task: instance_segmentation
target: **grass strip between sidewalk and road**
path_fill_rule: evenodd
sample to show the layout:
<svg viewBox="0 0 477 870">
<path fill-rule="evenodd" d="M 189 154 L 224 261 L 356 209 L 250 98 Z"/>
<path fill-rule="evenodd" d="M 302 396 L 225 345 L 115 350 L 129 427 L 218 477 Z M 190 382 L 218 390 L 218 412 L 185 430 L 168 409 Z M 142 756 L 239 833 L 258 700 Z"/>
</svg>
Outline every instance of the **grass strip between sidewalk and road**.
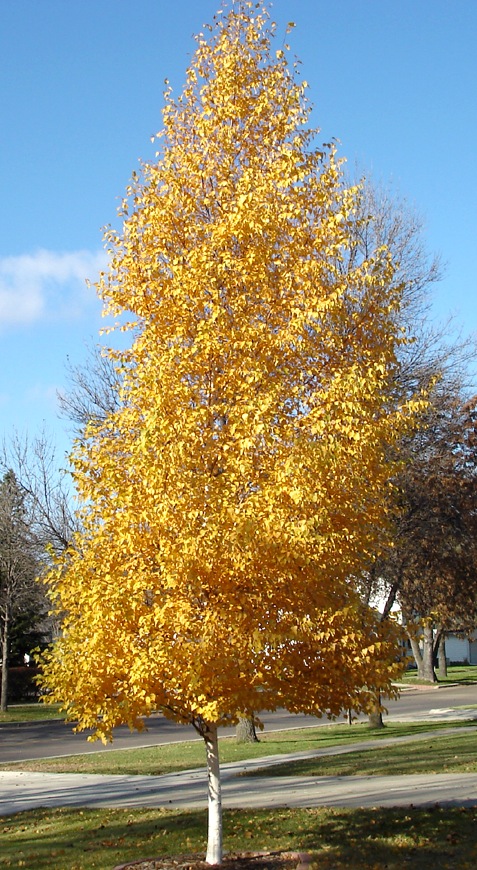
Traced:
<svg viewBox="0 0 477 870">
<path fill-rule="evenodd" d="M 248 771 L 246 775 L 271 777 L 298 776 L 379 776 L 449 773 L 477 773 L 477 729 L 475 725 L 470 732 L 459 733 L 457 729 L 447 734 L 434 733 L 431 738 L 418 740 L 416 735 L 415 742 L 396 743 L 387 747 L 369 749 L 361 748 L 350 753 L 290 761 L 254 771 Z"/>
<path fill-rule="evenodd" d="M 376 867 L 397 870 L 410 866 L 425 870 L 473 870 L 477 864 L 477 808 L 441 808 L 436 806 L 428 809 L 406 808 L 340 809 L 330 808 L 260 810 L 224 810 L 224 849 L 231 851 L 287 850 L 309 852 L 313 857 L 312 870 L 369 870 Z M 206 811 L 179 811 L 163 809 L 126 810 L 68 808 L 62 809 L 29 811 L 1 819 L 0 867 L 22 867 L 30 870 L 108 870 L 120 863 L 167 855 L 204 854 L 207 826 Z"/>
</svg>

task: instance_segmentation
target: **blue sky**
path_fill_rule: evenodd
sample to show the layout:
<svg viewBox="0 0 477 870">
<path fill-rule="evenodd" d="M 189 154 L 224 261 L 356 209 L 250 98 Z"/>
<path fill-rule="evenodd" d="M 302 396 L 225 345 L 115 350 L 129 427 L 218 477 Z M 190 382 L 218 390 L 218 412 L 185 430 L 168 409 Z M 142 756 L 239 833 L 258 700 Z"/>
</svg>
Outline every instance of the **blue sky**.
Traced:
<svg viewBox="0 0 477 870">
<path fill-rule="evenodd" d="M 0 4 L 0 185 L 0 438 L 16 429 L 34 436 L 45 425 L 63 454 L 69 448 L 68 423 L 58 416 L 55 393 L 67 384 L 66 358 L 77 364 L 86 358 L 86 345 L 96 339 L 101 322 L 94 292 L 86 287 L 84 278 L 94 279 L 103 261 L 101 227 L 116 221 L 116 210 L 139 158 L 152 158 L 151 135 L 160 130 L 164 78 L 179 92 L 194 48 L 193 37 L 217 10 L 220 0 L 80 0 L 17 0 Z M 275 0 L 271 11 L 282 35 L 289 20 L 297 24 L 288 40 L 300 61 L 314 107 L 312 123 L 321 128 L 322 140 L 340 139 L 340 151 L 352 168 L 356 162 L 380 182 L 387 183 L 424 217 L 429 250 L 440 253 L 447 264 L 445 278 L 435 293 L 433 312 L 441 320 L 453 313 L 467 334 L 477 330 L 477 272 L 475 265 L 477 234 L 477 173 L 475 163 L 477 128 L 477 2 L 462 0 Z"/>
</svg>

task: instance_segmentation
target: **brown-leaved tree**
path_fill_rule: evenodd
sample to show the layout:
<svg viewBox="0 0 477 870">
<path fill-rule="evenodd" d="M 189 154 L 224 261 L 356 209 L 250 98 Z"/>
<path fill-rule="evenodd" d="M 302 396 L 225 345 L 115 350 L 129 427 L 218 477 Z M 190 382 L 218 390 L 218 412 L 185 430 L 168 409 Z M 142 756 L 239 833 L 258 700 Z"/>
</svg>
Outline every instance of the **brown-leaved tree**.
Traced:
<svg viewBox="0 0 477 870">
<path fill-rule="evenodd" d="M 477 421 L 476 398 L 463 402 L 458 398 L 437 409 L 432 407 L 432 416 L 414 439 L 412 453 L 400 477 L 400 489 L 394 546 L 380 565 L 381 572 L 396 585 L 397 597 L 406 621 L 410 641 L 421 679 L 432 682 L 436 680 L 434 661 L 442 634 L 456 629 L 471 631 L 475 628 L 477 613 Z"/>
</svg>

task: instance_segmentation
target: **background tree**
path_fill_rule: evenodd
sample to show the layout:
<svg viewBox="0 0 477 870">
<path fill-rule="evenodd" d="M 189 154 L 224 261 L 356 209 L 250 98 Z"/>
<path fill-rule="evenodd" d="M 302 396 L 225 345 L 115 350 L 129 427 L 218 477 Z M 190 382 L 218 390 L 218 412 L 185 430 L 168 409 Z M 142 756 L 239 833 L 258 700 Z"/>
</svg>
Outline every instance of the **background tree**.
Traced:
<svg viewBox="0 0 477 870">
<path fill-rule="evenodd" d="M 398 326 L 409 339 L 400 344 L 397 351 L 398 363 L 395 373 L 397 399 L 434 387 L 428 399 L 438 409 L 442 404 L 451 403 L 462 395 L 472 396 L 473 381 L 469 373 L 469 364 L 474 363 L 476 352 L 476 338 L 463 333 L 452 317 L 444 321 L 436 320 L 432 312 L 433 287 L 441 280 L 444 269 L 440 256 L 430 254 L 426 246 L 424 221 L 411 205 L 390 187 L 377 183 L 370 177 L 364 176 L 360 188 L 356 223 L 352 229 L 352 238 L 348 255 L 342 262 L 342 273 L 367 258 L 370 250 L 384 246 L 391 254 L 395 268 L 391 284 L 401 290 L 401 304 L 397 313 Z M 427 422 L 432 416 L 428 409 Z"/>
<path fill-rule="evenodd" d="M 396 326 L 400 297 L 388 252 L 380 249 L 342 274 L 356 216 L 357 190 L 346 186 L 333 148 L 315 149 L 307 121 L 306 88 L 289 69 L 282 49 L 272 56 L 273 27 L 262 7 L 243 2 L 217 23 L 208 42 L 201 35 L 183 93 L 175 103 L 167 92 L 162 147 L 156 163 L 146 165 L 127 193 L 122 233 L 107 232 L 111 266 L 97 287 L 106 309 L 131 330 L 131 348 L 119 355 L 110 352 L 123 371 L 118 407 L 103 420 L 92 419 L 71 460 L 82 506 L 81 528 L 49 577 L 54 604 L 63 617 L 63 634 L 45 660 L 45 685 L 82 729 L 91 727 L 106 740 L 121 721 L 140 728 L 142 716 L 157 708 L 178 721 L 191 723 L 206 741 L 209 785 L 209 864 L 221 861 L 220 794 L 217 729 L 259 709 L 287 708 L 332 716 L 347 708 L 368 709 L 378 689 L 392 693 L 397 635 L 392 622 L 378 623 L 351 583 L 375 551 L 386 523 L 386 493 L 393 470 L 389 448 L 407 429 L 419 402 L 395 404 L 392 391 L 399 337 Z"/>
<path fill-rule="evenodd" d="M 421 680 L 436 681 L 434 662 L 442 634 L 454 629 L 473 631 L 477 615 L 477 496 L 476 399 L 440 410 L 441 414 L 420 433 L 420 451 L 414 453 L 402 477 L 402 504 L 397 526 L 396 546 L 382 566 L 383 573 L 396 576 L 398 584 L 398 597 L 407 625 L 411 644 Z M 419 636 L 414 631 L 416 624 L 420 626 Z"/>
<path fill-rule="evenodd" d="M 443 363 L 453 356 L 448 347 L 447 325 L 440 327 L 432 326 L 429 319 L 429 300 L 433 284 L 441 278 L 441 266 L 439 258 L 430 256 L 425 246 L 423 223 L 415 211 L 388 186 L 375 183 L 370 177 L 364 177 L 360 185 L 357 206 L 357 219 L 351 228 L 350 244 L 346 255 L 341 261 L 340 267 L 344 277 L 359 264 L 366 261 L 371 251 L 384 247 L 391 254 L 395 268 L 389 283 L 401 291 L 401 304 L 396 314 L 396 326 L 406 338 L 397 349 L 398 364 L 395 369 L 393 387 L 396 404 L 417 391 L 428 392 Z M 396 586 L 376 574 L 376 553 L 373 554 L 361 580 L 362 593 L 365 601 L 371 602 L 380 609 L 380 620 L 389 619 L 395 601 Z M 369 715 L 370 728 L 384 728 L 380 696 L 378 692 L 375 708 Z M 355 328 L 352 320 L 348 328 Z M 394 532 L 390 529 L 390 540 Z"/>
<path fill-rule="evenodd" d="M 472 630 L 475 626 L 477 599 L 476 563 L 476 510 L 477 504 L 475 438 L 475 400 L 466 401 L 442 393 L 430 403 L 421 427 L 411 439 L 401 444 L 401 454 L 404 458 L 394 495 L 394 531 L 389 547 L 383 549 L 365 579 L 365 587 L 386 601 L 384 613 L 388 613 L 396 602 L 405 617 L 409 639 L 418 668 L 420 678 L 432 682 L 436 680 L 434 661 L 443 635 L 450 630 Z"/>
<path fill-rule="evenodd" d="M 12 469 L 18 485 L 29 505 L 31 531 L 44 555 L 47 551 L 60 555 L 69 545 L 74 533 L 78 528 L 74 510 L 74 498 L 71 487 L 67 460 L 65 458 L 63 470 L 52 439 L 44 432 L 32 438 L 23 437 L 17 433 L 9 440 L 4 440 L 0 453 L 0 469 L 7 470 Z"/>
<path fill-rule="evenodd" d="M 409 522 L 420 535 L 419 527 L 424 515 L 418 517 L 407 499 L 410 495 L 409 482 L 413 472 L 408 469 L 415 461 L 420 468 L 421 483 L 425 488 L 429 482 L 422 479 L 422 460 L 430 456 L 428 447 L 435 441 L 437 430 L 454 416 L 455 408 L 464 401 L 461 397 L 469 390 L 468 362 L 475 359 L 475 339 L 463 337 L 452 322 L 437 323 L 432 320 L 430 309 L 432 286 L 440 279 L 442 270 L 439 258 L 430 256 L 425 245 L 422 219 L 402 200 L 393 195 L 392 190 L 368 181 L 361 188 L 359 213 L 361 219 L 357 222 L 348 257 L 343 263 L 343 270 L 367 257 L 367 253 L 374 245 L 385 244 L 397 266 L 392 281 L 402 287 L 402 304 L 398 312 L 399 326 L 413 340 L 404 342 L 399 346 L 394 388 L 397 403 L 414 392 L 425 390 L 428 396 L 427 408 L 411 438 L 408 433 L 399 446 L 399 452 L 402 462 L 401 470 L 396 479 L 393 499 L 394 529 L 390 537 L 391 547 L 386 550 L 387 556 L 372 560 L 362 579 L 365 600 L 380 602 L 382 620 L 388 618 L 398 600 L 405 602 L 404 574 L 398 569 L 399 555 L 409 539 Z M 372 725 L 382 727 L 382 714 L 378 710 L 370 719 Z M 427 585 L 424 577 L 415 576 L 415 584 Z M 428 468 L 430 480 L 436 471 Z"/>
<path fill-rule="evenodd" d="M 8 672 L 13 629 L 19 627 L 19 618 L 26 607 L 38 617 L 38 609 L 41 605 L 40 598 L 41 589 L 35 583 L 39 568 L 38 549 L 30 528 L 30 521 L 26 499 L 12 471 L 5 474 L 0 482 L 0 635 L 2 664 L 0 710 L 6 711 L 8 704 Z M 23 653 L 31 652 L 31 648 L 24 648 Z"/>
<path fill-rule="evenodd" d="M 60 391 L 57 396 L 61 412 L 73 425 L 73 431 L 76 438 L 83 438 L 89 423 L 100 424 L 120 408 L 121 376 L 119 368 L 115 360 L 104 351 L 101 345 L 90 344 L 88 348 L 87 361 L 82 364 L 75 364 L 68 360 L 67 370 L 69 385 L 67 390 Z"/>
<path fill-rule="evenodd" d="M 22 500 L 28 545 L 25 552 L 35 554 L 35 566 L 30 581 L 17 584 L 14 596 L 16 603 L 8 621 L 8 640 L 7 648 L 10 662 L 17 664 L 22 663 L 24 654 L 30 654 L 33 649 L 44 648 L 59 631 L 60 616 L 53 618 L 50 612 L 50 604 L 43 584 L 36 582 L 35 577 L 43 573 L 54 555 L 59 555 L 67 549 L 78 526 L 73 510 L 74 500 L 68 482 L 68 472 L 61 469 L 53 441 L 43 433 L 31 439 L 16 434 L 10 439 L 3 442 L 0 452 L 0 469 L 7 478 L 13 477 L 18 498 Z"/>
<path fill-rule="evenodd" d="M 49 602 L 42 585 L 36 582 L 32 590 L 33 595 L 26 601 L 22 601 L 21 606 L 15 613 L 9 634 L 10 634 L 9 653 L 8 658 L 10 667 L 18 667 L 27 664 L 34 667 L 36 652 L 44 649 L 52 642 L 53 627 L 49 615 Z M 30 657 L 29 661 L 25 661 L 25 654 Z"/>
</svg>

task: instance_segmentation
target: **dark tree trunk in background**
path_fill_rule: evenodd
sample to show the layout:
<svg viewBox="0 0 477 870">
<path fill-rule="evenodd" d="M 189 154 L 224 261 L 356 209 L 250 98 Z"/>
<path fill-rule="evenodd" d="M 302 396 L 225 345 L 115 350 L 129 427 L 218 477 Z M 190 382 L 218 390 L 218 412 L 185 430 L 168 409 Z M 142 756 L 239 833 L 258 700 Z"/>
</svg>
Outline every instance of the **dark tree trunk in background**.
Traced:
<svg viewBox="0 0 477 870">
<path fill-rule="evenodd" d="M 398 593 L 400 582 L 400 578 L 392 584 L 388 592 L 387 598 L 384 607 L 380 617 L 380 622 L 388 619 L 392 611 Z M 370 729 L 381 729 L 385 727 L 381 710 L 380 709 L 381 697 L 379 693 L 376 696 L 376 708 L 370 712 L 368 718 L 368 724 Z M 375 566 L 372 567 L 373 575 L 375 570 Z"/>
<path fill-rule="evenodd" d="M 236 730 L 236 741 L 239 743 L 244 743 L 259 742 L 258 739 L 253 718 L 249 717 L 244 717 L 239 719 Z"/>
<path fill-rule="evenodd" d="M 380 705 L 380 695 L 376 695 L 376 706 L 374 710 L 370 712 L 368 718 L 368 722 L 369 728 L 374 729 L 381 729 L 385 727 L 381 710 L 379 709 Z"/>
<path fill-rule="evenodd" d="M 1 673 L 0 700 L 0 708 L 1 712 L 6 712 L 8 705 L 8 653 L 9 631 L 9 609 L 6 605 L 4 612 L 2 638 L 1 661 L 2 666 Z"/>
</svg>

